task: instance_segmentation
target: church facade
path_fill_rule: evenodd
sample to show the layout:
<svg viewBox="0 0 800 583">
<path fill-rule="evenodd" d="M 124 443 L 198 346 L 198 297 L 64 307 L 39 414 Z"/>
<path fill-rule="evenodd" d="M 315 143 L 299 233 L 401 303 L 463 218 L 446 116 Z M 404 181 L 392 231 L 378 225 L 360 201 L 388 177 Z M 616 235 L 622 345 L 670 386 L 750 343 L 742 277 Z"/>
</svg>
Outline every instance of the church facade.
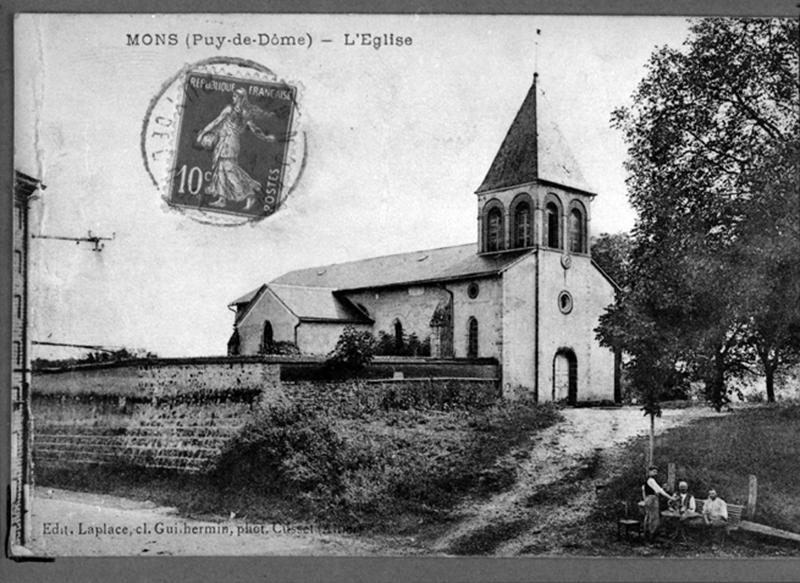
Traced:
<svg viewBox="0 0 800 583">
<path fill-rule="evenodd" d="M 494 357 L 501 365 L 503 394 L 510 397 L 529 395 L 540 401 L 564 400 L 571 404 L 580 401 L 616 400 L 617 368 L 614 353 L 598 344 L 594 333 L 600 315 L 614 300 L 615 284 L 591 259 L 589 244 L 591 205 L 596 195 L 585 181 L 557 126 L 548 116 L 545 98 L 535 79 L 476 194 L 478 243 L 373 258 L 291 271 L 233 301 L 229 306 L 236 314 L 228 352 L 236 354 L 259 354 L 278 342 L 294 343 L 303 354 L 328 354 L 346 326 L 387 334 L 399 343 L 410 334 L 430 344 L 430 356 L 444 358 Z"/>
</svg>

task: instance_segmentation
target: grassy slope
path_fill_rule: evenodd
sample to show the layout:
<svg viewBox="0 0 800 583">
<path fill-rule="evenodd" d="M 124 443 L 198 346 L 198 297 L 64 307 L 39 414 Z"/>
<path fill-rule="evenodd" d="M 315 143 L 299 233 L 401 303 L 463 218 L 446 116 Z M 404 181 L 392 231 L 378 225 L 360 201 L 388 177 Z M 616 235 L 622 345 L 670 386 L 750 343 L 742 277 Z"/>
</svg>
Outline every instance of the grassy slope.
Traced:
<svg viewBox="0 0 800 583">
<path fill-rule="evenodd" d="M 515 462 L 507 455 L 527 442 L 532 435 L 560 419 L 556 407 L 502 402 L 483 410 L 452 409 L 448 411 L 416 410 L 375 412 L 367 416 L 313 415 L 312 436 L 295 435 L 288 442 L 281 432 L 278 445 L 288 443 L 292 459 L 302 453 L 300 466 L 293 465 L 294 475 L 320 467 L 320 448 L 333 447 L 339 456 L 336 461 L 347 468 L 334 493 L 326 490 L 332 476 L 312 476 L 305 487 L 293 482 L 282 484 L 268 452 L 276 446 L 275 436 L 268 442 L 260 438 L 258 427 L 253 427 L 242 441 L 234 442 L 218 475 L 190 476 L 136 468 L 87 467 L 81 471 L 37 468 L 37 483 L 41 485 L 150 500 L 177 508 L 187 516 L 226 518 L 229 512 L 250 520 L 314 520 L 377 533 L 408 533 L 449 521 L 449 511 L 466 495 L 484 496 L 505 489 L 514 481 Z M 308 421 L 302 420 L 291 426 L 295 432 L 310 426 Z"/>
<path fill-rule="evenodd" d="M 800 468 L 800 403 L 739 409 L 725 417 L 700 420 L 692 424 L 670 430 L 657 440 L 655 455 L 659 467 L 673 461 L 678 466 L 678 478 L 688 480 L 692 493 L 703 498 L 712 485 L 722 498 L 731 503 L 746 504 L 748 492 L 748 474 L 754 474 L 758 480 L 758 494 L 755 521 L 785 530 L 800 532 L 800 488 L 797 483 Z M 604 547 L 617 553 L 625 553 L 626 549 L 613 541 L 615 502 L 622 500 L 637 501 L 640 497 L 640 488 L 645 464 L 646 438 L 639 438 L 626 445 L 616 458 L 602 469 L 609 482 L 598 495 L 598 502 L 588 524 L 592 545 Z M 747 554 L 746 546 L 766 553 L 781 552 L 770 546 L 773 541 L 759 541 L 738 536 L 740 547 L 737 552 Z M 796 555 L 789 544 L 786 550 Z"/>
<path fill-rule="evenodd" d="M 800 531 L 800 489 L 797 484 L 800 468 L 800 405 L 740 409 L 725 417 L 707 419 L 669 431 L 658 440 L 655 453 L 658 464 L 662 466 L 674 461 L 678 468 L 678 478 L 687 480 L 693 493 L 703 498 L 710 487 L 715 487 L 721 497 L 730 503 L 746 504 L 748 492 L 748 474 L 754 474 L 758 479 L 758 499 L 755 520 L 779 528 Z M 637 498 L 643 474 L 645 447 L 643 438 L 627 446 L 623 458 L 627 460 L 620 469 L 621 473 L 611 481 L 600 497 L 601 505 L 617 500 Z"/>
</svg>

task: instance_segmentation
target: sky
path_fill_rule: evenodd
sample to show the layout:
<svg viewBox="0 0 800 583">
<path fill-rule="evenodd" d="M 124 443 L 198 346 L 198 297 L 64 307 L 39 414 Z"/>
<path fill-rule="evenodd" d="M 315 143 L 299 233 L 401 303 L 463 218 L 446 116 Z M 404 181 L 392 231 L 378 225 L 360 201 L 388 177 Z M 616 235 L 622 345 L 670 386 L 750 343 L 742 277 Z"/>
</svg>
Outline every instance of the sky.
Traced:
<svg viewBox="0 0 800 583">
<path fill-rule="evenodd" d="M 591 234 L 629 230 L 636 219 L 626 197 L 624 162 L 627 153 L 620 132 L 610 127 L 610 112 L 629 103 L 653 49 L 666 44 L 678 48 L 687 36 L 688 21 L 677 17 L 375 15 L 37 15 L 18 15 L 15 25 L 15 168 L 41 179 L 47 187 L 31 205 L 32 233 L 47 235 L 115 235 L 102 252 L 91 252 L 91 245 L 39 238 L 31 241 L 31 312 L 33 340 L 147 349 L 163 356 L 223 355 L 234 323 L 229 301 L 292 269 L 476 241 L 476 204 L 475 194 L 537 71 L 551 108 L 586 180 L 598 194 L 592 206 Z M 145 170 L 139 141 L 149 103 L 182 67 L 212 57 L 236 57 L 255 61 L 298 88 L 298 125 L 306 144 L 303 170 L 283 208 L 265 220 L 233 227 L 206 225 L 167 205 Z M 312 46 L 186 46 L 187 34 L 231 38 L 237 34 L 311 35 Z M 411 46 L 345 46 L 344 37 L 360 34 L 412 37 Z M 126 46 L 126 34 L 176 33 L 176 46 Z M 75 351 L 34 346 L 34 357 L 76 356 Z"/>
</svg>

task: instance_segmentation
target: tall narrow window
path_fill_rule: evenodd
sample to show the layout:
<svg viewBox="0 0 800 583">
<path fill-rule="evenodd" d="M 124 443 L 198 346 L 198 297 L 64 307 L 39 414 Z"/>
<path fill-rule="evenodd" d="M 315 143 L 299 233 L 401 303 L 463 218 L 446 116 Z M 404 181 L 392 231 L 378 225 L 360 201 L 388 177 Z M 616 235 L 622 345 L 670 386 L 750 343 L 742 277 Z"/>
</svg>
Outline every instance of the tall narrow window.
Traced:
<svg viewBox="0 0 800 583">
<path fill-rule="evenodd" d="M 398 350 L 402 350 L 404 343 L 404 333 L 402 324 L 399 320 L 395 320 L 394 326 L 395 344 L 395 348 Z"/>
<path fill-rule="evenodd" d="M 547 223 L 547 246 L 551 248 L 559 249 L 561 248 L 560 225 L 560 211 L 558 206 L 555 203 L 551 202 L 546 205 Z"/>
<path fill-rule="evenodd" d="M 14 299 L 16 316 L 18 319 L 22 317 L 22 296 L 18 294 L 15 294 Z"/>
<path fill-rule="evenodd" d="M 492 208 L 487 215 L 487 243 L 486 247 L 487 251 L 495 251 L 502 250 L 503 246 L 503 219 L 501 210 L 498 208 Z"/>
<path fill-rule="evenodd" d="M 20 341 L 13 341 L 15 357 L 15 365 L 22 365 L 22 345 Z"/>
<path fill-rule="evenodd" d="M 22 251 L 18 250 L 14 250 L 14 259 L 16 271 L 21 274 L 23 270 Z"/>
<path fill-rule="evenodd" d="M 583 216 L 580 210 L 576 209 L 572 209 L 569 218 L 569 229 L 570 251 L 580 253 L 584 253 L 584 237 Z"/>
<path fill-rule="evenodd" d="M 529 203 L 522 202 L 516 206 L 514 217 L 514 247 L 528 247 L 532 245 L 531 214 Z"/>
<path fill-rule="evenodd" d="M 470 358 L 477 358 L 479 346 L 478 343 L 478 321 L 473 317 L 471 317 L 468 322 L 468 335 L 467 356 Z"/>
<path fill-rule="evenodd" d="M 273 343 L 273 329 L 270 320 L 265 320 L 264 322 L 262 336 L 261 352 L 265 353 L 269 353 L 272 347 Z"/>
</svg>

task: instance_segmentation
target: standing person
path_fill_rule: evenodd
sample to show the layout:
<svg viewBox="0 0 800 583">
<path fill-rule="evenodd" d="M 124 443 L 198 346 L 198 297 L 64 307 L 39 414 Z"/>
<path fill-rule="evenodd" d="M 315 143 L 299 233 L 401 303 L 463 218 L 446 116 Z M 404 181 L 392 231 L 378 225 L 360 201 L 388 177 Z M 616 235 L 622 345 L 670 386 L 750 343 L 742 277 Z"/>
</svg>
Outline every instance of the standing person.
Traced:
<svg viewBox="0 0 800 583">
<path fill-rule="evenodd" d="M 249 102 L 245 88 L 239 87 L 232 92 L 232 104 L 225 106 L 218 116 L 197 134 L 197 144 L 206 149 L 213 149 L 212 158 L 212 175 L 210 184 L 205 189 L 206 194 L 218 197 L 209 206 L 224 208 L 228 201 L 233 202 L 247 201 L 244 210 L 249 210 L 254 204 L 262 185 L 239 166 L 240 136 L 247 129 L 263 142 L 276 142 L 275 136 L 264 133 L 255 123 L 256 117 L 265 117 L 275 115 Z"/>
<path fill-rule="evenodd" d="M 656 466 L 650 466 L 648 470 L 648 476 L 645 482 L 642 486 L 642 493 L 644 501 L 644 509 L 645 515 L 643 524 L 644 528 L 645 537 L 652 539 L 660 525 L 660 509 L 658 495 L 662 496 L 670 500 L 674 500 L 674 497 L 665 491 L 656 481 L 658 470 Z"/>
</svg>

